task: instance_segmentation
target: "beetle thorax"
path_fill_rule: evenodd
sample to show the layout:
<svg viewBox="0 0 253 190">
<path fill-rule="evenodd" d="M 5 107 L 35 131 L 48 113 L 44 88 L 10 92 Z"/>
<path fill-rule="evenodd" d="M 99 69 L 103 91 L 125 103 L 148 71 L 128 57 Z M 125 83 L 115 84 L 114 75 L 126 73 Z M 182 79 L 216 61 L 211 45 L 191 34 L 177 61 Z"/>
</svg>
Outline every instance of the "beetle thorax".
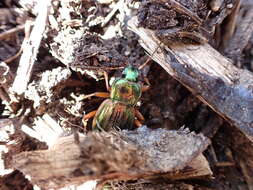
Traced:
<svg viewBox="0 0 253 190">
<path fill-rule="evenodd" d="M 124 79 L 120 78 L 122 79 L 116 79 L 112 85 L 111 93 L 110 96 L 112 100 L 115 100 L 123 103 L 127 105 L 130 105 L 135 106 L 137 102 L 141 96 L 141 88 L 140 84 Z"/>
</svg>

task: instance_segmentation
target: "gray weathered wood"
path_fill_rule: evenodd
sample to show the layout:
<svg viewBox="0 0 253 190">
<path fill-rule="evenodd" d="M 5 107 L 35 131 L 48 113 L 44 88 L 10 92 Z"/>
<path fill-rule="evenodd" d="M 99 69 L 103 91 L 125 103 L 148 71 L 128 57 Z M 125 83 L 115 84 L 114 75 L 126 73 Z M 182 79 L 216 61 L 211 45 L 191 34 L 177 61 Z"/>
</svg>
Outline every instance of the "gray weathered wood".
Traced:
<svg viewBox="0 0 253 190">
<path fill-rule="evenodd" d="M 144 49 L 151 55 L 152 59 L 162 66 L 169 74 L 189 89 L 206 104 L 239 129 L 253 142 L 253 77 L 252 73 L 246 70 L 242 70 L 235 67 L 228 59 L 223 56 L 208 44 L 197 45 L 171 44 L 169 46 L 161 45 L 161 43 L 155 36 L 154 32 L 148 29 L 138 27 L 137 18 L 133 17 L 128 23 L 131 30 L 140 36 L 140 42 Z"/>
<path fill-rule="evenodd" d="M 135 131 L 112 132 L 108 133 L 103 132 L 99 133 L 92 132 L 85 136 L 74 136 L 69 136 L 60 138 L 55 145 L 46 150 L 23 152 L 13 157 L 13 167 L 30 176 L 33 183 L 47 189 L 52 188 L 58 188 L 75 184 L 77 185 L 89 180 L 97 180 L 101 181 L 116 180 L 125 180 L 142 178 L 162 175 L 166 174 L 169 179 L 182 179 L 200 176 L 212 175 L 209 165 L 202 153 L 210 143 L 209 139 L 200 134 L 197 135 L 186 130 L 172 131 L 161 129 L 151 130 L 145 127 L 142 127 Z M 188 169 L 183 169 L 187 166 Z"/>
</svg>

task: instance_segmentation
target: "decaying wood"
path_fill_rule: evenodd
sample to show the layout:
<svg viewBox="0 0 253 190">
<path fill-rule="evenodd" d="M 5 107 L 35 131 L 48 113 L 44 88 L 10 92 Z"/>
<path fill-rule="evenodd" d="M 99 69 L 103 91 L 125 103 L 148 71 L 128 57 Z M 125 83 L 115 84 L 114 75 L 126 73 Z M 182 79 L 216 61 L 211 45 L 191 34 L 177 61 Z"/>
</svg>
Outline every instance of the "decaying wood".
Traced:
<svg viewBox="0 0 253 190">
<path fill-rule="evenodd" d="M 172 131 L 161 129 L 151 130 L 145 127 L 142 127 L 135 131 L 128 131 L 104 133 L 106 132 L 97 133 L 93 132 L 85 136 L 77 136 L 73 135 L 60 138 L 54 146 L 51 146 L 49 150 L 39 151 L 23 152 L 13 157 L 13 167 L 30 176 L 32 183 L 36 184 L 44 188 L 59 188 L 68 185 L 75 184 L 77 185 L 89 180 L 98 180 L 102 181 L 115 180 L 126 180 L 157 176 L 166 174 L 170 179 L 179 179 L 200 176 L 210 176 L 212 173 L 206 160 L 201 153 L 207 147 L 210 142 L 207 138 L 202 135 L 197 135 L 186 130 Z"/>
<path fill-rule="evenodd" d="M 241 10 L 240 10 L 242 15 L 244 15 L 240 20 L 240 25 L 237 27 L 235 32 L 233 36 L 227 43 L 228 43 L 224 51 L 226 55 L 227 56 L 235 61 L 237 61 L 239 60 L 242 53 L 242 52 L 247 45 L 253 33 L 253 24 L 252 26 L 253 18 L 253 10 L 252 12 L 253 5 L 249 5 L 247 6 L 243 6 Z"/>
<path fill-rule="evenodd" d="M 12 87 L 13 89 L 12 90 L 18 94 L 20 94 L 24 93 L 27 87 L 28 82 L 29 82 L 33 66 L 36 60 L 38 50 L 45 30 L 48 14 L 50 4 L 51 0 L 47 0 L 45 1 L 41 1 L 39 14 L 38 15 L 35 21 L 34 25 L 35 25 L 31 33 L 30 38 L 24 48 L 24 51 L 21 57 L 19 65 L 17 72 L 17 75 L 15 79 Z"/>
<path fill-rule="evenodd" d="M 193 92 L 198 97 L 215 111 L 228 120 L 232 124 L 239 128 L 252 142 L 253 140 L 253 75 L 248 71 L 239 69 L 233 66 L 231 62 L 214 49 L 209 44 L 197 45 L 188 45 L 176 43 L 165 46 L 161 46 L 162 42 L 157 39 L 153 31 L 139 27 L 137 24 L 137 18 L 133 18 L 129 22 L 130 29 L 140 36 L 140 43 L 156 62 L 160 64 L 169 74 Z"/>
</svg>

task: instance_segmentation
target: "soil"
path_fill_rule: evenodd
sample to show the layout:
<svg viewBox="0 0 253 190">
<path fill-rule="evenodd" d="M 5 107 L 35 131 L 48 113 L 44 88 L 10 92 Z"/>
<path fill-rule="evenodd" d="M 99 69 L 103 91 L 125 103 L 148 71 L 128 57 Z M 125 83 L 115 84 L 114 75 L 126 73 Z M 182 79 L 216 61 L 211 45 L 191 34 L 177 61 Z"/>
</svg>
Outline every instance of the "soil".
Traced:
<svg viewBox="0 0 253 190">
<path fill-rule="evenodd" d="M 222 31 L 227 27 L 237 1 L 233 0 L 223 0 L 217 12 L 212 0 L 207 2 L 202 0 L 194 1 L 177 0 L 176 4 L 166 4 L 162 1 L 153 0 L 141 1 L 123 1 L 128 6 L 123 9 L 119 7 L 106 23 L 105 19 L 115 7 L 121 6 L 120 1 L 108 0 L 91 1 L 71 0 L 60 1 L 52 0 L 52 7 L 43 40 L 42 40 L 27 89 L 22 96 L 15 95 L 16 102 L 13 103 L 10 86 L 5 87 L 0 84 L 0 90 L 4 91 L 11 100 L 4 98 L 0 95 L 0 119 L 16 118 L 18 122 L 31 127 L 35 125 L 35 118 L 46 113 L 59 123 L 62 128 L 70 133 L 74 131 L 85 133 L 91 129 L 91 120 L 84 126 L 82 119 L 83 115 L 97 109 L 104 99 L 93 97 L 85 100 L 82 96 L 95 92 L 106 92 L 106 88 L 103 74 L 105 70 L 110 77 L 121 77 L 121 72 L 126 65 L 131 64 L 137 68 L 149 59 L 144 50 L 138 43 L 138 36 L 129 30 L 126 25 L 126 20 L 133 15 L 138 15 L 140 26 L 155 30 L 157 35 L 165 44 L 181 41 L 187 43 L 210 43 L 216 49 L 226 56 L 223 35 Z M 213 171 L 213 179 L 197 179 L 174 181 L 166 179 L 123 182 L 116 182 L 109 185 L 114 189 L 197 189 L 205 190 L 209 189 L 226 190 L 252 190 L 252 180 L 249 176 L 253 175 L 253 160 L 252 143 L 242 135 L 240 131 L 229 124 L 194 95 L 153 61 L 149 61 L 147 65 L 141 70 L 140 82 L 145 84 L 145 77 L 150 82 L 151 88 L 142 95 L 138 108 L 145 118 L 145 124 L 150 128 L 178 129 L 182 127 L 186 127 L 198 133 L 202 133 L 210 138 L 212 143 L 204 153 Z M 0 35 L 9 30 L 24 24 L 26 20 L 34 20 L 39 10 L 36 8 L 38 1 L 33 1 L 26 3 L 22 0 L 5 0 L 0 3 Z M 14 77 L 20 60 L 20 55 L 10 60 L 20 50 L 26 34 L 22 29 L 0 39 L 0 62 L 5 62 L 10 69 L 9 73 Z M 9 145 L 9 152 L 2 156 L 11 162 L 11 155 L 24 151 L 47 149 L 46 145 L 32 138 L 27 138 L 15 132 L 6 143 L 0 136 L 0 143 L 5 145 L 11 141 L 20 142 Z M 8 174 L 0 176 L 0 189 L 6 190 L 17 189 L 34 189 L 32 184 L 19 171 L 15 170 Z M 253 37 L 252 32 L 246 45 L 236 58 L 230 57 L 238 67 L 253 71 Z M 242 0 L 240 11 L 245 11 L 244 5 Z M 242 26 L 239 21 L 234 27 L 238 28 Z M 183 10 L 177 6 L 177 2 L 185 8 Z M 139 10 L 134 7 L 141 4 Z M 243 15 L 237 14 L 243 21 Z"/>
</svg>

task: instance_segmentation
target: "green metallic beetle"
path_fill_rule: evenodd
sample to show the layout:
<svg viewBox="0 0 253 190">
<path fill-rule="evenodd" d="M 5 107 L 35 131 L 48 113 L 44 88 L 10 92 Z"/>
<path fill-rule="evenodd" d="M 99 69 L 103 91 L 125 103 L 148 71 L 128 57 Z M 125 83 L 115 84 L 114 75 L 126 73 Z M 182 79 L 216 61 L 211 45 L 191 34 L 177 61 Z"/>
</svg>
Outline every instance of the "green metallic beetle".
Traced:
<svg viewBox="0 0 253 190">
<path fill-rule="evenodd" d="M 139 74 L 138 70 L 132 66 L 127 66 L 123 71 L 124 78 L 115 79 L 110 88 L 108 82 L 108 77 L 106 74 L 105 77 L 107 90 L 111 93 L 101 92 L 96 92 L 92 94 L 85 96 L 88 97 L 95 96 L 99 97 L 108 98 L 99 106 L 98 110 L 93 111 L 87 114 L 83 118 L 83 123 L 90 118 L 94 117 L 92 125 L 92 129 L 110 131 L 112 128 L 117 129 L 133 129 L 135 123 L 139 127 L 142 125 L 141 122 L 144 121 L 144 117 L 142 115 L 135 107 L 141 96 L 142 92 L 147 90 L 150 86 L 145 86 L 138 83 L 137 79 Z"/>
</svg>

